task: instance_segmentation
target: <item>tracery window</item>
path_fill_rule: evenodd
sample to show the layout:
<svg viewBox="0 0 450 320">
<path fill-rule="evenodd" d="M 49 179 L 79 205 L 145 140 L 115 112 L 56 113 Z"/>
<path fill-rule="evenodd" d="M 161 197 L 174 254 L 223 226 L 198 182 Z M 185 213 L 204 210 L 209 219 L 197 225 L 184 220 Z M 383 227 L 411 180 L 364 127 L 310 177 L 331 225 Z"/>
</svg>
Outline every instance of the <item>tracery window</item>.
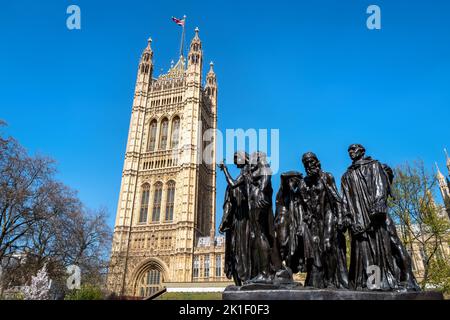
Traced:
<svg viewBox="0 0 450 320">
<path fill-rule="evenodd" d="M 139 283 L 139 295 L 142 297 L 148 297 L 152 295 L 161 289 L 161 281 L 162 279 L 160 271 L 155 269 L 152 269 L 143 274 Z"/>
<path fill-rule="evenodd" d="M 141 200 L 141 204 L 139 218 L 139 223 L 145 223 L 147 222 L 148 210 L 149 202 L 150 190 L 150 186 L 147 184 L 145 184 L 142 188 Z"/>
<path fill-rule="evenodd" d="M 174 210 L 175 194 L 175 182 L 171 180 L 168 184 L 166 202 L 166 211 L 165 220 L 168 221 L 173 221 Z"/>
<path fill-rule="evenodd" d="M 172 121 L 172 131 L 171 144 L 171 148 L 177 148 L 179 143 L 179 137 L 180 123 L 180 119 L 179 117 L 175 117 Z"/>
<path fill-rule="evenodd" d="M 148 144 L 147 151 L 154 151 L 156 142 L 157 123 L 157 122 L 158 121 L 154 120 L 150 123 L 149 136 L 149 140 Z"/>
<path fill-rule="evenodd" d="M 162 183 L 156 183 L 154 188 L 155 188 L 154 194 L 153 205 L 152 218 L 152 222 L 158 222 L 160 219 L 161 204 L 162 194 Z"/>
<path fill-rule="evenodd" d="M 160 141 L 159 145 L 159 149 L 163 150 L 166 149 L 167 145 L 168 135 L 168 123 L 169 125 L 168 118 L 167 120 L 166 118 L 162 120 L 161 125 Z"/>
</svg>

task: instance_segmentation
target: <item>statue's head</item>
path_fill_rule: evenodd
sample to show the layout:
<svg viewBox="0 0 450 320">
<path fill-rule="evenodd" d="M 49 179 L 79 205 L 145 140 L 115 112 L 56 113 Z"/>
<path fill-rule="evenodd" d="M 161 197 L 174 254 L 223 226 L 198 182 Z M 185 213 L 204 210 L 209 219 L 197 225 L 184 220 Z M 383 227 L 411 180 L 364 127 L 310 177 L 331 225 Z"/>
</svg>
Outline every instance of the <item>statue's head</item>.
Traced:
<svg viewBox="0 0 450 320">
<path fill-rule="evenodd" d="M 314 176 L 319 174 L 321 170 L 321 164 L 316 155 L 312 152 L 308 152 L 303 155 L 302 160 L 305 170 L 308 176 Z"/>
<path fill-rule="evenodd" d="M 365 147 L 360 144 L 353 144 L 349 146 L 348 151 L 349 155 L 353 162 L 359 160 L 363 158 L 365 154 Z"/>
<path fill-rule="evenodd" d="M 249 163 L 249 155 L 245 152 L 243 151 L 239 151 L 234 154 L 234 163 L 238 168 L 242 168 Z"/>
</svg>

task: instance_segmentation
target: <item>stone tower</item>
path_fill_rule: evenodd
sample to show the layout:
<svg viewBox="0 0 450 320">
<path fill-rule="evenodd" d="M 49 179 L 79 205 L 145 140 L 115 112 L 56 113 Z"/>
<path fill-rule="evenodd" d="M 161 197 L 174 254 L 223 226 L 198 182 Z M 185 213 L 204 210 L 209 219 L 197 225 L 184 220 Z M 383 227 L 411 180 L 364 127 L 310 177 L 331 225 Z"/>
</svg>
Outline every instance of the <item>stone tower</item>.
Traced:
<svg viewBox="0 0 450 320">
<path fill-rule="evenodd" d="M 115 225 L 108 284 L 110 290 L 120 295 L 133 296 L 147 296 L 158 290 L 164 282 L 224 281 L 222 269 L 223 244 L 207 240 L 208 246 L 202 245 L 202 258 L 194 258 L 199 239 L 215 239 L 215 196 L 216 192 L 215 141 L 215 132 L 217 120 L 217 82 L 212 63 L 203 85 L 203 50 L 197 27 L 190 45 L 187 59 L 181 55 L 177 63 L 171 67 L 167 73 L 153 79 L 153 53 L 150 39 L 140 59 L 135 90 Z M 215 267 L 222 272 L 211 273 L 207 270 L 200 275 L 194 261 L 206 261 L 208 268 Z M 208 139 L 203 139 L 204 132 L 209 132 Z"/>
</svg>

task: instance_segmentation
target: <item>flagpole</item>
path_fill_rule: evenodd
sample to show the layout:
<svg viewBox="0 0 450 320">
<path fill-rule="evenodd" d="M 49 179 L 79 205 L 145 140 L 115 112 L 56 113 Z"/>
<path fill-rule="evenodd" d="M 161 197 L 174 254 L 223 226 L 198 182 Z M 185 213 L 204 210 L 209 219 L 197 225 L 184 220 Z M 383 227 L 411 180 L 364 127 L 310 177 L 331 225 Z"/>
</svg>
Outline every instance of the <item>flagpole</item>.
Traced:
<svg viewBox="0 0 450 320">
<path fill-rule="evenodd" d="M 183 49 L 184 43 L 185 31 L 186 15 L 184 15 L 183 18 L 182 33 L 180 49 L 180 57 L 183 56 Z"/>
</svg>

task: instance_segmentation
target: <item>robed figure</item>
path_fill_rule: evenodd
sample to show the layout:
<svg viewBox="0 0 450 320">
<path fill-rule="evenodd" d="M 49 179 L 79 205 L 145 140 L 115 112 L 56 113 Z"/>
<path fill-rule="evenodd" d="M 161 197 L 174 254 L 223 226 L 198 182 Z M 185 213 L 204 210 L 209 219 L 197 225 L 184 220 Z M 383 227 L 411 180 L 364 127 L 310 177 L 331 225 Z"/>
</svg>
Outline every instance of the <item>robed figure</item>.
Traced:
<svg viewBox="0 0 450 320">
<path fill-rule="evenodd" d="M 303 222 L 304 208 L 300 195 L 294 192 L 292 186 L 300 183 L 302 176 L 301 172 L 292 171 L 281 174 L 280 188 L 276 196 L 276 203 L 275 226 L 277 244 L 281 259 L 285 264 L 294 273 L 305 271 L 303 234 L 304 226 Z"/>
<path fill-rule="evenodd" d="M 306 213 L 303 220 L 306 227 L 307 232 L 304 232 L 304 240 L 306 247 L 311 249 L 304 251 L 308 254 L 305 256 L 306 262 L 307 276 L 305 282 L 305 286 L 309 286 L 317 288 L 348 288 L 348 275 L 346 261 L 346 244 L 343 225 L 344 223 L 341 211 L 342 199 L 337 189 L 334 178 L 331 173 L 325 172 L 322 170 L 320 161 L 314 153 L 308 152 L 303 155 L 302 160 L 305 170 L 307 174 L 303 182 L 299 184 L 300 193 L 306 207 Z"/>
<path fill-rule="evenodd" d="M 276 274 L 281 268 L 281 263 L 275 243 L 274 230 L 274 219 L 272 209 L 272 199 L 273 191 L 271 181 L 271 170 L 264 153 L 258 152 L 252 154 L 250 162 L 248 155 L 242 152 L 237 152 L 234 157 L 235 165 L 242 170 L 236 180 L 231 177 L 226 166 L 222 163 L 218 166 L 224 172 L 228 185 L 225 198 L 223 220 L 219 231 L 226 232 L 226 247 L 225 270 L 228 277 L 233 277 L 237 286 L 248 283 L 272 283 Z"/>
<path fill-rule="evenodd" d="M 273 190 L 271 181 L 272 173 L 264 152 L 253 152 L 250 158 L 250 174 L 247 183 L 249 198 L 250 241 L 249 250 L 249 255 L 251 256 L 252 276 L 251 282 L 256 283 L 272 283 L 277 272 L 281 270 L 281 261 L 275 240 L 274 219 L 272 205 Z"/>
<path fill-rule="evenodd" d="M 235 284 L 239 286 L 243 283 L 251 279 L 251 269 L 249 251 L 250 228 L 248 195 L 246 183 L 250 170 L 249 161 L 249 156 L 244 152 L 236 152 L 234 156 L 234 164 L 241 170 L 235 181 L 229 175 L 228 170 L 224 164 L 218 165 L 225 173 L 228 182 L 223 207 L 223 216 L 219 231 L 225 234 L 225 273 L 229 279 L 233 278 Z"/>
<path fill-rule="evenodd" d="M 351 288 L 356 290 L 375 289 L 387 291 L 398 289 L 398 283 L 396 275 L 396 268 L 391 248 L 390 235 L 387 227 L 388 198 L 390 187 L 388 177 L 380 162 L 369 157 L 365 157 L 365 148 L 361 145 L 355 144 L 348 147 L 349 155 L 353 162 L 341 179 L 343 202 L 343 209 L 351 219 L 351 256 L 349 272 L 349 283 Z"/>
</svg>

